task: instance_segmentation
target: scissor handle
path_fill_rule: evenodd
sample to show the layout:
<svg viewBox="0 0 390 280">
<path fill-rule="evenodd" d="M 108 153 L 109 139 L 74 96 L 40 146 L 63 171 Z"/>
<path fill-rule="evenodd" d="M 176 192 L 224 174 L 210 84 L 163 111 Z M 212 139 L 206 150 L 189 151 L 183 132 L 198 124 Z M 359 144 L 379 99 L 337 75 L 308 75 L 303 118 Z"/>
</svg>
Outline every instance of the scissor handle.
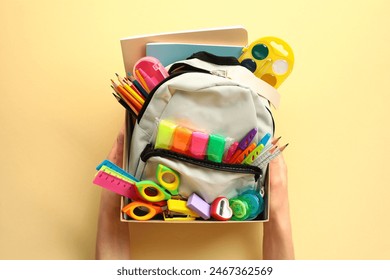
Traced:
<svg viewBox="0 0 390 280">
<path fill-rule="evenodd" d="M 178 173 L 170 168 L 164 165 L 160 164 L 158 164 L 156 171 L 156 176 L 157 180 L 161 186 L 168 190 L 172 195 L 178 195 L 178 190 L 180 183 L 180 177 Z"/>
<path fill-rule="evenodd" d="M 122 208 L 122 211 L 128 215 L 135 220 L 144 221 L 148 220 L 152 218 L 156 215 L 162 212 L 162 208 L 154 205 L 142 202 L 136 201 L 134 201 Z"/>
<path fill-rule="evenodd" d="M 142 198 L 148 201 L 153 202 L 159 202 L 165 200 L 171 199 L 171 195 L 168 193 L 161 187 L 152 181 L 146 180 L 143 181 L 138 182 L 137 181 L 135 185 L 138 191 Z"/>
</svg>

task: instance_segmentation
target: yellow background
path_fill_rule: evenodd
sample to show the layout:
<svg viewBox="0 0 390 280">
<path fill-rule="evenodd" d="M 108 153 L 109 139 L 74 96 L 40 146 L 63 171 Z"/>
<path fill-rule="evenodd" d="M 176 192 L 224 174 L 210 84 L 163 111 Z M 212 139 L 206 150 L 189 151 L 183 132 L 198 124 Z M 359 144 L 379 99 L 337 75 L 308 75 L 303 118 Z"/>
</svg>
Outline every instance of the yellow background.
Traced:
<svg viewBox="0 0 390 280">
<path fill-rule="evenodd" d="M 388 214 L 390 210 L 390 173 L 388 169 L 390 132 L 388 123 L 390 99 L 388 84 L 390 69 L 390 39 L 389 2 L 384 0 L 358 1 L 224 1 L 107 1 L 1 0 L 0 17 L 0 145 L 1 149 L 0 188 L 0 259 L 92 259 L 94 251 L 100 188 L 91 184 L 95 167 L 108 153 L 122 123 L 124 112 L 111 94 L 109 81 L 115 72 L 124 73 L 119 38 L 135 35 L 234 25 L 244 25 L 249 33 L 249 41 L 269 35 L 285 39 L 294 49 L 296 63 L 292 74 L 279 90 L 282 95 L 282 106 L 274 112 L 277 125 L 275 133 L 291 144 L 284 153 L 289 167 L 289 185 L 294 244 L 297 259 L 390 259 L 390 226 Z M 176 226 L 173 231 L 165 225 L 134 225 L 131 229 L 133 258 L 221 258 L 261 258 L 261 225 L 227 226 Z M 151 240 L 156 231 L 164 235 L 164 242 L 173 242 L 159 246 L 160 241 Z M 192 244 L 184 241 L 187 234 L 193 239 Z M 205 240 L 209 241 L 207 247 L 202 247 Z M 160 253 L 152 250 L 155 245 Z"/>
</svg>

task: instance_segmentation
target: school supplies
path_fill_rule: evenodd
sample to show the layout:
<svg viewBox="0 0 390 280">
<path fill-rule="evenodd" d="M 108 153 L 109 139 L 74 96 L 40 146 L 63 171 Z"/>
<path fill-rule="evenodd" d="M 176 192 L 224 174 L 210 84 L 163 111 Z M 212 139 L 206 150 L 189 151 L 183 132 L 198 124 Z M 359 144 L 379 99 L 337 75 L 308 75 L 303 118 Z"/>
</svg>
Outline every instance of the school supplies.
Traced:
<svg viewBox="0 0 390 280">
<path fill-rule="evenodd" d="M 237 148 L 235 152 L 231 158 L 229 162 L 230 163 L 236 163 L 239 156 L 240 158 L 241 154 L 245 152 L 245 151 L 251 143 L 257 133 L 258 128 L 252 128 L 239 143 Z M 241 159 L 240 163 L 242 161 Z"/>
<path fill-rule="evenodd" d="M 277 88 L 282 84 L 292 71 L 294 63 L 294 55 L 290 46 L 282 39 L 275 37 L 264 37 L 253 42 L 247 47 L 243 48 L 243 53 L 238 59 L 243 66 L 247 68 L 257 76 L 257 77 L 266 82 L 275 88 Z"/>
<path fill-rule="evenodd" d="M 199 196 L 195 193 L 193 193 L 188 199 L 187 203 L 187 207 L 190 209 L 205 220 L 211 219 L 210 218 L 210 205 Z"/>
<path fill-rule="evenodd" d="M 173 195 L 178 195 L 178 190 L 180 183 L 180 176 L 177 172 L 170 168 L 161 164 L 158 164 L 156 174 L 156 178 L 159 184 Z"/>
<path fill-rule="evenodd" d="M 255 143 L 251 143 L 248 147 L 237 156 L 235 160 L 232 161 L 233 164 L 241 164 L 252 151 L 256 148 L 256 144 Z"/>
<path fill-rule="evenodd" d="M 193 131 L 187 128 L 180 126 L 176 128 L 174 132 L 171 150 L 179 153 L 186 154 L 190 145 L 190 143 Z"/>
<path fill-rule="evenodd" d="M 161 120 L 158 124 L 157 134 L 155 142 L 155 149 L 164 149 L 191 156 L 197 159 L 206 159 L 215 162 L 221 163 L 223 158 L 227 141 L 226 137 L 216 134 L 209 134 L 182 126 L 168 120 Z"/>
<path fill-rule="evenodd" d="M 204 159 L 206 152 L 209 139 L 209 135 L 205 133 L 197 131 L 193 131 L 189 147 L 189 154 L 193 157 L 199 159 Z"/>
<path fill-rule="evenodd" d="M 251 164 L 260 154 L 264 148 L 271 136 L 271 135 L 272 134 L 268 133 L 262 137 L 258 144 L 253 150 L 253 151 L 248 154 L 241 162 L 243 164 Z"/>
<path fill-rule="evenodd" d="M 209 137 L 209 141 L 207 147 L 207 159 L 216 162 L 222 162 L 223 152 L 224 154 L 225 144 L 226 142 L 225 137 L 219 135 L 213 134 L 212 133 Z"/>
<path fill-rule="evenodd" d="M 112 191 L 120 195 L 133 199 L 137 198 L 137 195 L 134 190 L 134 183 L 132 183 L 128 181 L 114 176 L 103 171 L 99 171 L 95 177 L 93 181 L 93 183 L 111 191 Z"/>
<path fill-rule="evenodd" d="M 275 147 L 274 151 L 273 152 L 269 152 L 266 157 L 263 158 L 259 160 L 254 162 L 253 165 L 257 166 L 260 168 L 264 168 L 268 165 L 270 161 L 277 157 L 289 144 L 285 144 L 285 145 L 279 148 L 280 147 Z"/>
<path fill-rule="evenodd" d="M 122 211 L 132 218 L 132 219 L 140 221 L 144 221 L 152 219 L 155 216 L 161 213 L 168 208 L 165 206 L 161 206 L 149 203 L 142 202 L 138 201 L 134 201 L 122 208 Z"/>
<path fill-rule="evenodd" d="M 143 105 L 145 101 L 143 97 L 133 88 L 132 89 L 131 85 L 129 81 L 123 78 L 117 73 L 115 73 L 118 79 L 118 80 L 122 86 L 123 87 L 124 87 L 127 92 L 142 105 Z"/>
<path fill-rule="evenodd" d="M 155 143 L 155 148 L 158 149 L 158 148 L 170 150 L 172 145 L 173 134 L 177 126 L 178 125 L 168 120 L 160 120 L 158 127 L 157 135 Z"/>
<path fill-rule="evenodd" d="M 236 151 L 239 144 L 238 142 L 234 142 L 229 148 L 227 152 L 224 157 L 223 161 L 224 163 L 228 163 L 229 162 Z"/>
<path fill-rule="evenodd" d="M 120 95 L 123 100 L 131 107 L 135 109 L 135 113 L 139 114 L 138 113 L 141 109 L 142 106 L 140 102 L 132 96 L 130 92 L 129 92 L 122 86 L 117 84 L 112 80 L 111 79 L 112 85 L 112 87 L 117 94 Z"/>
<path fill-rule="evenodd" d="M 199 217 L 199 215 L 195 212 L 191 210 L 191 209 L 187 207 L 187 202 L 183 200 L 175 199 L 169 199 L 167 202 L 167 206 L 168 210 L 177 213 L 179 213 L 193 217 Z"/>
<path fill-rule="evenodd" d="M 126 163 L 129 172 L 140 180 L 132 184 L 144 201 L 135 200 L 131 202 L 141 202 L 156 207 L 153 217 L 160 213 L 167 220 L 216 219 L 210 213 L 224 221 L 229 216 L 244 220 L 258 219 L 261 212 L 261 207 L 254 207 L 260 202 L 254 193 L 265 195 L 266 180 L 264 176 L 270 155 L 265 156 L 264 162 L 255 162 L 267 148 L 270 154 L 277 151 L 276 147 L 268 149 L 268 142 L 274 131 L 272 115 L 269 106 L 277 104 L 278 94 L 267 82 L 258 78 L 233 57 L 223 57 L 202 51 L 194 54 L 188 59 L 173 63 L 168 70 L 169 78 L 160 75 L 163 68 L 161 63 L 153 63 L 147 55 L 135 62 L 130 74 L 127 67 L 128 77 L 134 74 L 135 80 L 118 77 L 120 83 L 117 87 L 123 88 L 137 101 L 141 104 L 141 109 L 135 107 L 137 120 L 133 122 L 134 128 L 129 135 L 131 145 L 128 149 L 130 157 Z M 281 76 L 283 63 L 276 62 L 273 71 Z M 147 101 L 137 87 L 135 81 L 147 92 Z M 128 212 L 134 216 L 144 208 L 140 206 Z M 258 60 L 259 47 L 254 47 L 255 51 L 251 53 Z M 122 95 L 115 92 L 118 101 L 127 97 L 123 92 Z M 274 58 L 271 53 L 265 60 Z M 132 95 L 134 91 L 141 100 Z M 229 200 L 234 201 L 231 208 Z M 247 162 L 250 155 L 252 160 Z M 138 216 L 145 216 L 144 212 Z"/>
<path fill-rule="evenodd" d="M 238 82 L 229 77 L 229 73 L 235 73 L 238 77 L 240 72 L 254 76 L 251 72 L 240 65 L 237 59 L 216 56 L 202 53 L 200 57 L 196 54 L 191 58 L 169 66 L 169 78 L 158 84 L 150 94 L 147 104 L 138 115 L 131 141 L 130 171 L 135 173 L 136 177 L 145 180 L 154 180 L 153 176 L 159 163 L 170 167 L 180 174 L 181 183 L 178 194 L 187 199 L 194 192 L 210 205 L 218 196 L 224 196 L 229 199 L 235 196 L 244 189 L 250 188 L 259 192 L 265 185 L 264 170 L 252 165 L 238 163 L 222 162 L 225 155 L 236 146 L 237 157 L 245 158 L 254 146 L 268 133 L 273 134 L 273 122 L 269 103 L 255 91 L 245 85 L 245 81 Z M 223 76 L 224 72 L 228 77 Z"/>
<path fill-rule="evenodd" d="M 243 26 L 229 26 L 225 27 L 211 28 L 195 30 L 188 30 L 176 32 L 171 32 L 156 34 L 152 34 L 138 35 L 124 38 L 120 40 L 124 64 L 126 72 L 131 72 L 136 61 L 146 55 L 146 44 L 154 42 L 171 42 L 176 43 L 178 42 L 194 44 L 204 44 L 227 45 L 245 46 L 248 42 L 248 32 Z"/>
<path fill-rule="evenodd" d="M 112 162 L 106 159 L 105 158 L 96 168 L 96 170 L 100 171 L 103 169 L 101 168 L 107 167 L 121 175 L 129 179 L 134 182 L 138 182 L 139 180 L 135 178 L 135 177 L 118 166 Z"/>
<path fill-rule="evenodd" d="M 165 68 L 157 58 L 149 56 L 147 56 L 140 59 L 136 62 L 134 66 L 133 73 L 136 73 L 138 80 L 149 92 L 163 80 L 168 77 L 169 74 Z"/>
<path fill-rule="evenodd" d="M 233 211 L 229 205 L 229 200 L 225 197 L 219 197 L 215 199 L 211 205 L 210 213 L 213 218 L 219 221 L 225 221 L 230 220 L 233 214 Z"/>
<path fill-rule="evenodd" d="M 234 57 L 238 58 L 242 52 L 243 46 L 230 45 L 204 44 L 177 43 L 177 42 L 155 42 L 151 43 L 146 43 L 146 55 L 151 56 L 156 58 L 160 61 L 162 65 L 167 66 L 180 60 L 184 60 L 190 56 L 194 53 L 201 51 L 205 51 L 216 55 L 230 57 Z"/>
<path fill-rule="evenodd" d="M 150 202 L 159 202 L 170 199 L 172 197 L 171 194 L 154 182 L 149 180 L 145 180 L 143 181 L 137 182 L 135 185 L 137 189 L 137 190 L 143 199 Z"/>
<path fill-rule="evenodd" d="M 132 83 L 133 89 L 135 89 L 145 98 L 149 97 L 148 96 L 148 93 L 146 91 L 142 86 L 134 77 L 131 73 L 128 73 L 128 81 Z"/>
<path fill-rule="evenodd" d="M 121 77 L 117 72 L 115 74 L 119 83 L 117 83 L 111 79 L 111 86 L 114 91 L 113 95 L 117 100 L 126 110 L 130 112 L 133 117 L 136 119 L 148 97 L 148 93 L 159 83 L 169 76 L 167 71 L 156 58 L 150 57 L 145 57 L 138 60 L 134 66 L 133 73 L 134 74 L 128 73 L 128 77 Z M 133 78 L 135 74 L 137 78 Z"/>
</svg>

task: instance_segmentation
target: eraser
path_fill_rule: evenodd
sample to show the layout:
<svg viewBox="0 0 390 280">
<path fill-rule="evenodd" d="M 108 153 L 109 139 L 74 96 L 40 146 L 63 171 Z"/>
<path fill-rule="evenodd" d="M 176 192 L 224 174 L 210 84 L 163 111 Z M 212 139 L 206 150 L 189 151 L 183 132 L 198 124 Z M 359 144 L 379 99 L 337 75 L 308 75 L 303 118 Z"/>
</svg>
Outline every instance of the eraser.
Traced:
<svg viewBox="0 0 390 280">
<path fill-rule="evenodd" d="M 170 150 L 172 145 L 172 141 L 174 132 L 177 126 L 176 124 L 170 121 L 166 120 L 160 120 L 155 144 L 155 148 L 158 149 L 158 148 Z"/>
<path fill-rule="evenodd" d="M 184 154 L 186 154 L 190 144 L 192 134 L 192 130 L 189 129 L 184 127 L 177 127 L 174 133 L 172 146 L 171 149 L 172 151 Z"/>
<path fill-rule="evenodd" d="M 192 133 L 192 135 L 189 148 L 189 152 L 190 156 L 191 156 L 198 159 L 204 159 L 204 158 L 206 154 L 207 145 L 209 140 L 209 135 L 205 133 L 201 132 L 196 132 L 196 131 Z"/>
<path fill-rule="evenodd" d="M 226 142 L 225 137 L 218 135 L 211 134 L 209 138 L 209 141 L 207 149 L 207 158 L 212 161 L 217 162 L 222 162 L 222 160 Z"/>
<path fill-rule="evenodd" d="M 193 193 L 188 199 L 187 203 L 187 207 L 196 213 L 201 217 L 206 220 L 210 219 L 210 210 L 211 206 L 205 201 L 195 193 Z"/>
</svg>

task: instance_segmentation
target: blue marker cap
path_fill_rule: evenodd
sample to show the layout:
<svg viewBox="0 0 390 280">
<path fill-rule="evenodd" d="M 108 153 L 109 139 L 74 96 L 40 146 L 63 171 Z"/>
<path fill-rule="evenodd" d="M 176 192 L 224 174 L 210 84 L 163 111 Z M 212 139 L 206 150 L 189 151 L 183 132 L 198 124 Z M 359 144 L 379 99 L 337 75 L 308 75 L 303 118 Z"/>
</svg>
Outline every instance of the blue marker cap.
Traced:
<svg viewBox="0 0 390 280">
<path fill-rule="evenodd" d="M 266 133 L 261 139 L 258 143 L 258 145 L 263 144 L 261 145 L 266 146 L 267 143 L 271 137 L 271 134 L 270 133 Z"/>
</svg>

